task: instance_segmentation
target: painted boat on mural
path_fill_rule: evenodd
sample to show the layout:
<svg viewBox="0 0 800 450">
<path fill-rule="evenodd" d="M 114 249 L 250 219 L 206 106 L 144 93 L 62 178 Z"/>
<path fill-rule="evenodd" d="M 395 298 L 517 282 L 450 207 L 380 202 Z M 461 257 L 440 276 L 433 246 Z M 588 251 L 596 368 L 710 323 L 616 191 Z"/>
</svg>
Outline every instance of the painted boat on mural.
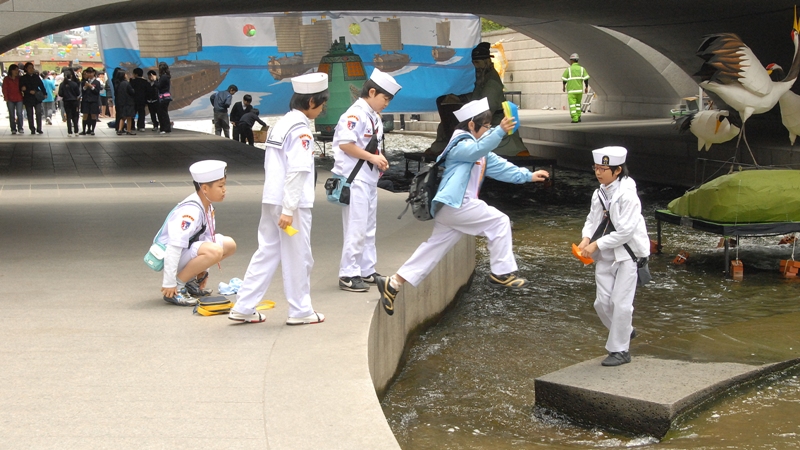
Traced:
<svg viewBox="0 0 800 450">
<path fill-rule="evenodd" d="M 374 54 L 373 63 L 375 67 L 384 72 L 393 72 L 401 69 L 407 65 L 410 61 L 410 56 L 406 54 L 397 52 L 403 49 L 401 30 L 401 23 L 399 18 L 392 18 L 384 22 L 378 22 L 381 45 L 381 50 L 387 53 Z"/>
<path fill-rule="evenodd" d="M 303 25 L 301 16 L 286 16 L 274 18 L 276 39 L 279 52 L 284 53 L 282 57 L 270 56 L 267 65 L 270 73 L 274 79 L 279 81 L 286 78 L 290 78 L 307 72 L 316 69 L 321 59 L 329 50 L 332 40 L 332 23 L 330 19 L 312 19 L 312 23 Z"/>
<path fill-rule="evenodd" d="M 195 100 L 210 93 L 220 85 L 227 75 L 230 69 L 222 71 L 218 62 L 210 60 L 192 60 L 179 58 L 202 50 L 202 37 L 196 30 L 195 18 L 164 19 L 136 22 L 140 57 L 145 58 L 156 58 L 156 66 L 144 68 L 145 72 L 152 69 L 157 71 L 158 60 L 163 60 L 169 64 L 171 77 L 171 95 L 173 100 L 170 104 L 170 110 L 176 110 L 188 106 Z M 121 67 L 132 71 L 131 63 L 122 63 Z M 173 58 L 172 62 L 164 60 L 169 57 Z"/>
<path fill-rule="evenodd" d="M 451 23 L 447 20 L 436 23 L 436 28 L 437 46 L 432 49 L 432 55 L 435 61 L 440 62 L 448 61 L 450 59 L 455 55 L 455 50 L 447 46 L 451 46 L 450 37 L 450 27 Z"/>
</svg>

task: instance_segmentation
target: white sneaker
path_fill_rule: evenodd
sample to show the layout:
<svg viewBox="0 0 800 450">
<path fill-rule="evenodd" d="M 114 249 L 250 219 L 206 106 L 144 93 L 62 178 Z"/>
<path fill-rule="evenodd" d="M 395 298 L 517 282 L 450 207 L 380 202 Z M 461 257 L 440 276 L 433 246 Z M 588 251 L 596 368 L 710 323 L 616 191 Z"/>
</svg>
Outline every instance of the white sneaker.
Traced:
<svg viewBox="0 0 800 450">
<path fill-rule="evenodd" d="M 311 324 L 322 323 L 325 319 L 324 315 L 320 313 L 315 312 L 308 316 L 299 318 L 295 318 L 289 317 L 286 322 L 287 325 L 298 325 Z"/>
<path fill-rule="evenodd" d="M 241 313 L 231 310 L 229 313 L 229 320 L 246 323 L 260 323 L 266 321 L 266 316 L 256 311 L 251 314 L 245 314 Z"/>
</svg>

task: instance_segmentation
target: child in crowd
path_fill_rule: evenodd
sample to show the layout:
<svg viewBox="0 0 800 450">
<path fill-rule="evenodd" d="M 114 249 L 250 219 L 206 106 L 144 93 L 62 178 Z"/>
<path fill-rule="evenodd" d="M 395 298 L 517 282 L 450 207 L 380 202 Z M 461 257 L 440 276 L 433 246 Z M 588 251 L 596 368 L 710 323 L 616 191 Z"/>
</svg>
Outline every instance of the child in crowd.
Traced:
<svg viewBox="0 0 800 450">
<path fill-rule="evenodd" d="M 490 257 L 490 268 L 489 283 L 494 286 L 516 289 L 527 285 L 527 280 L 516 276 L 517 266 L 512 250 L 511 224 L 508 216 L 477 197 L 484 176 L 511 183 L 540 182 L 548 178 L 549 172 L 541 170 L 532 173 L 527 169 L 518 167 L 492 152 L 515 124 L 513 119 L 504 118 L 498 127 L 491 128 L 491 113 L 487 99 L 483 98 L 466 104 L 454 114 L 459 122 L 453 135 L 439 159 L 445 158 L 445 169 L 431 209 L 435 222 L 432 236 L 418 247 L 409 260 L 391 277 L 378 277 L 377 285 L 385 312 L 391 316 L 394 311 L 394 301 L 401 287 L 406 281 L 417 287 L 463 235 L 483 236 L 487 238 Z"/>
<path fill-rule="evenodd" d="M 226 163 L 222 161 L 206 160 L 192 164 L 189 169 L 193 179 L 196 192 L 186 198 L 173 209 L 156 239 L 158 243 L 166 245 L 166 254 L 164 258 L 163 278 L 161 290 L 165 301 L 180 306 L 194 306 L 198 301 L 191 296 L 208 296 L 211 292 L 204 289 L 207 282 L 209 268 L 235 253 L 236 247 L 234 239 L 215 232 L 215 211 L 212 203 L 224 201 L 226 191 Z"/>
<path fill-rule="evenodd" d="M 146 101 L 149 114 L 150 114 L 152 126 L 152 131 L 158 132 L 159 128 L 158 110 L 159 100 L 159 96 L 157 84 L 157 73 L 153 70 L 149 70 L 147 74 L 148 76 L 148 85 L 146 93 Z"/>
<path fill-rule="evenodd" d="M 377 276 L 376 268 L 377 256 L 376 245 L 377 185 L 382 173 L 388 169 L 388 162 L 378 146 L 374 153 L 364 150 L 374 135 L 379 143 L 383 137 L 383 124 L 380 114 L 389 104 L 401 87 L 392 77 L 376 68 L 369 79 L 364 84 L 359 98 L 340 118 L 335 130 L 333 144 L 335 164 L 332 170 L 334 174 L 348 178 L 355 169 L 359 160 L 364 160 L 350 186 L 350 204 L 342 207 L 342 215 L 344 239 L 339 271 L 339 289 L 355 292 L 365 292 L 369 290 L 368 283 L 374 283 Z"/>
<path fill-rule="evenodd" d="M 266 142 L 265 163 L 265 180 L 262 199 L 262 211 L 258 232 L 259 246 L 249 264 L 235 304 L 228 315 L 230 320 L 247 323 L 265 322 L 266 317 L 255 309 L 268 289 L 279 262 L 282 268 L 284 292 L 289 304 L 287 325 L 300 325 L 324 322 L 324 315 L 313 310 L 310 295 L 310 275 L 313 264 L 310 241 L 311 215 L 315 194 L 314 163 L 314 141 L 309 122 L 318 117 L 329 97 L 327 75 L 323 73 L 312 73 L 292 78 L 293 95 L 290 101 L 290 112 L 283 116 L 270 131 Z"/>
<path fill-rule="evenodd" d="M 614 146 L 593 150 L 594 173 L 600 185 L 591 198 L 591 208 L 582 231 L 582 240 L 578 247 L 583 257 L 592 257 L 595 261 L 596 297 L 594 307 L 602 322 L 609 331 L 606 348 L 610 355 L 601 362 L 602 366 L 616 366 L 631 362 L 629 350 L 630 340 L 637 334 L 632 326 L 633 303 L 637 282 L 637 258 L 649 257 L 650 244 L 634 180 L 630 178 L 625 164 L 627 152 L 626 148 Z"/>
<path fill-rule="evenodd" d="M 142 68 L 137 67 L 132 70 L 133 77 L 129 82 L 134 91 L 134 104 L 137 121 L 136 126 L 139 132 L 145 131 L 145 119 L 146 117 L 145 110 L 147 103 L 147 92 L 150 84 L 143 77 L 144 73 Z"/>
<path fill-rule="evenodd" d="M 253 108 L 248 112 L 243 114 L 237 123 L 238 124 L 240 141 L 241 143 L 247 142 L 250 146 L 254 146 L 254 140 L 253 127 L 256 122 L 262 125 L 262 127 L 266 127 L 268 125 L 260 119 L 259 116 L 260 110 Z"/>
<path fill-rule="evenodd" d="M 95 135 L 95 130 L 100 112 L 100 92 L 102 85 L 95 77 L 96 72 L 92 67 L 88 67 L 84 72 L 82 80 L 81 112 L 83 115 L 83 129 L 78 135 Z"/>
<path fill-rule="evenodd" d="M 80 102 L 81 88 L 80 84 L 71 68 L 65 68 L 63 72 L 64 78 L 59 87 L 58 94 L 63 100 L 63 110 L 66 116 L 66 120 L 68 133 L 67 136 L 69 137 L 78 135 L 79 104 Z"/>
<path fill-rule="evenodd" d="M 119 81 L 116 87 L 114 98 L 117 115 L 117 135 L 127 134 L 128 135 L 136 135 L 133 131 L 134 119 L 136 114 L 135 97 L 135 91 L 128 80 L 128 76 L 126 72 L 122 71 L 118 75 Z M 125 128 L 127 122 L 127 130 Z"/>
</svg>

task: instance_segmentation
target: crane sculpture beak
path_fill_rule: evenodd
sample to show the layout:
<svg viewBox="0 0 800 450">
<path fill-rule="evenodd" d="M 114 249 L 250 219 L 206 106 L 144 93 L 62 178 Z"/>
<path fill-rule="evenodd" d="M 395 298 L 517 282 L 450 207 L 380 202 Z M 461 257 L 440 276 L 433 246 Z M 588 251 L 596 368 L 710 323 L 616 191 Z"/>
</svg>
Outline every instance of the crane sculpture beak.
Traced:
<svg viewBox="0 0 800 450">
<path fill-rule="evenodd" d="M 714 134 L 717 134 L 719 128 L 724 117 L 725 116 L 720 116 L 717 121 L 717 125 L 716 123 Z"/>
<path fill-rule="evenodd" d="M 798 23 L 797 12 L 797 7 L 795 4 L 794 11 L 794 17 L 793 30 L 795 34 L 800 34 L 800 24 Z"/>
</svg>

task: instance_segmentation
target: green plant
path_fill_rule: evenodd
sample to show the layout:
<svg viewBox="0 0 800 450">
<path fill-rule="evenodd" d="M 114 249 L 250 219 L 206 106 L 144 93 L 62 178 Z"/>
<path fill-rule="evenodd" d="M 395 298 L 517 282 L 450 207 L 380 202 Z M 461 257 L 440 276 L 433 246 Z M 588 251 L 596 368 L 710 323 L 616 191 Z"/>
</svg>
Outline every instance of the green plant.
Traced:
<svg viewBox="0 0 800 450">
<path fill-rule="evenodd" d="M 487 32 L 505 29 L 506 27 L 494 22 L 484 18 L 481 18 L 481 32 Z"/>
</svg>

